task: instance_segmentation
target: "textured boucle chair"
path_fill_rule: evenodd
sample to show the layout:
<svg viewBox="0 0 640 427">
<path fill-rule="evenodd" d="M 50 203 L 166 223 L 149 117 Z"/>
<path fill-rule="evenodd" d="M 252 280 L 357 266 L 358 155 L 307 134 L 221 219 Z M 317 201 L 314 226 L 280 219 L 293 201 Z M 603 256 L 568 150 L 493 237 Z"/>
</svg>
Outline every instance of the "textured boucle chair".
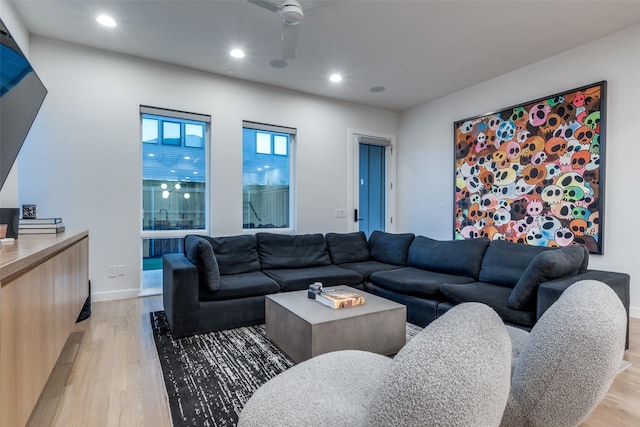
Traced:
<svg viewBox="0 0 640 427">
<path fill-rule="evenodd" d="M 535 426 L 548 427 L 576 426 L 585 420 L 606 394 L 620 366 L 624 352 L 627 320 L 625 308 L 618 297 L 610 287 L 601 282 L 591 280 L 578 282 L 568 288 L 557 301 L 544 314 L 529 333 L 518 329 L 508 327 L 513 347 L 513 371 L 511 391 L 502 422 L 503 427 Z"/>
<path fill-rule="evenodd" d="M 476 303 L 467 303 L 455 307 L 415 336 L 393 359 L 363 351 L 341 351 L 325 354 L 306 361 L 282 373 L 259 388 L 247 403 L 240 415 L 239 426 L 333 426 L 499 426 L 509 393 L 511 350 L 509 337 L 498 315 L 487 306 Z"/>
</svg>

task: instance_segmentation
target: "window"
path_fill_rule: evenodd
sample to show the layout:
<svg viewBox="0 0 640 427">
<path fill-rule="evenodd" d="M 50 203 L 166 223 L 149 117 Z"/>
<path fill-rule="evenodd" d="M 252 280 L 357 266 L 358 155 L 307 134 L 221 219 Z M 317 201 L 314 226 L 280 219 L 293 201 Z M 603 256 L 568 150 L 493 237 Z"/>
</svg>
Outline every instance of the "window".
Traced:
<svg viewBox="0 0 640 427">
<path fill-rule="evenodd" d="M 161 269 L 161 259 L 164 254 L 182 251 L 182 237 L 194 230 L 203 230 L 207 229 L 208 207 L 207 183 L 208 171 L 208 149 L 207 136 L 209 132 L 210 116 L 166 110 L 141 106 L 142 184 L 142 222 L 143 288 L 162 287 L 161 279 L 155 279 L 154 273 Z"/>
<path fill-rule="evenodd" d="M 181 146 L 182 124 L 177 122 L 173 122 L 164 120 L 159 120 L 162 125 L 162 141 L 163 145 Z"/>
<path fill-rule="evenodd" d="M 206 203 L 207 151 L 204 143 L 206 122 L 199 122 L 192 119 L 168 116 L 172 111 L 158 111 L 154 109 L 154 114 L 142 112 L 143 172 L 143 230 L 163 230 L 204 229 L 206 225 Z M 157 113 L 168 114 L 163 116 Z M 163 141 L 159 145 L 158 140 Z"/>
<path fill-rule="evenodd" d="M 158 135 L 159 135 L 158 128 L 159 124 L 158 119 L 154 119 L 149 117 L 144 118 L 143 116 L 142 123 L 142 141 L 145 143 L 152 143 L 156 144 L 159 142 Z"/>
<path fill-rule="evenodd" d="M 271 148 L 271 141 L 272 135 L 270 134 L 259 132 L 255 132 L 256 145 L 256 153 L 259 154 L 268 154 L 268 155 L 272 153 Z"/>
<path fill-rule="evenodd" d="M 288 152 L 288 138 L 284 136 L 280 135 L 275 135 L 273 136 L 274 142 L 274 154 L 279 155 L 287 156 Z"/>
<path fill-rule="evenodd" d="M 292 187 L 293 166 L 291 152 L 296 133 L 296 129 L 248 122 L 243 122 L 243 229 L 266 228 L 293 229 L 292 218 L 293 207 L 292 198 L 293 194 Z"/>
<path fill-rule="evenodd" d="M 204 146 L 205 128 L 204 124 L 185 123 L 185 147 L 203 148 Z"/>
</svg>

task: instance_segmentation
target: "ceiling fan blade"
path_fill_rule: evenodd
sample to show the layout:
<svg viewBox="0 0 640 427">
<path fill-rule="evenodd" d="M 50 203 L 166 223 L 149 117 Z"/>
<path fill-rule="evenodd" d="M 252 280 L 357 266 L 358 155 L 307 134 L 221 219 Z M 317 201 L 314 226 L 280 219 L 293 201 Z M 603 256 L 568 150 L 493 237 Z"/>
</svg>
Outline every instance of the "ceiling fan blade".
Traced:
<svg viewBox="0 0 640 427">
<path fill-rule="evenodd" d="M 269 0 L 246 0 L 249 2 L 258 6 L 266 9 L 273 12 L 280 10 L 281 6 L 280 4 Z"/>
<path fill-rule="evenodd" d="M 305 17 L 310 17 L 325 14 L 329 12 L 340 12 L 343 6 L 343 2 L 330 1 L 322 1 L 318 0 L 311 3 L 306 3 L 306 7 L 303 7 Z"/>
<path fill-rule="evenodd" d="M 282 41 L 283 52 L 282 59 L 287 60 L 294 59 L 298 40 L 299 32 L 300 25 L 293 25 L 283 24 Z"/>
</svg>

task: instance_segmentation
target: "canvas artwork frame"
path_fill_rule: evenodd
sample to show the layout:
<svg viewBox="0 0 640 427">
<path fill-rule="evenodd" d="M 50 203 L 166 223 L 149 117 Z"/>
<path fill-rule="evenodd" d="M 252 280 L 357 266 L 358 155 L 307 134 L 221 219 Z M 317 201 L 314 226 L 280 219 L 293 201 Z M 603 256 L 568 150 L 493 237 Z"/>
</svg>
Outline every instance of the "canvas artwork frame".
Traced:
<svg viewBox="0 0 640 427">
<path fill-rule="evenodd" d="M 492 240 L 501 239 L 534 246 L 566 246 L 578 243 L 594 254 L 603 254 L 603 240 L 606 104 L 606 80 L 530 101 L 493 112 L 454 122 L 454 239 L 485 237 Z"/>
</svg>

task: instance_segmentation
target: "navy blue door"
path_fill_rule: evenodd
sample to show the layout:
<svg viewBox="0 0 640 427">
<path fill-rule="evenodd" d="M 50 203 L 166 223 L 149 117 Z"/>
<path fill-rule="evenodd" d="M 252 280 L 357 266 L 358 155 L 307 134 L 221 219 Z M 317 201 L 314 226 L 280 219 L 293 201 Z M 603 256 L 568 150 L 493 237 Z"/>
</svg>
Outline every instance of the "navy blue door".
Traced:
<svg viewBox="0 0 640 427">
<path fill-rule="evenodd" d="M 385 231 L 385 147 L 377 145 L 359 144 L 359 210 L 358 214 L 359 226 L 359 230 L 364 231 L 367 237 L 375 230 Z"/>
</svg>

